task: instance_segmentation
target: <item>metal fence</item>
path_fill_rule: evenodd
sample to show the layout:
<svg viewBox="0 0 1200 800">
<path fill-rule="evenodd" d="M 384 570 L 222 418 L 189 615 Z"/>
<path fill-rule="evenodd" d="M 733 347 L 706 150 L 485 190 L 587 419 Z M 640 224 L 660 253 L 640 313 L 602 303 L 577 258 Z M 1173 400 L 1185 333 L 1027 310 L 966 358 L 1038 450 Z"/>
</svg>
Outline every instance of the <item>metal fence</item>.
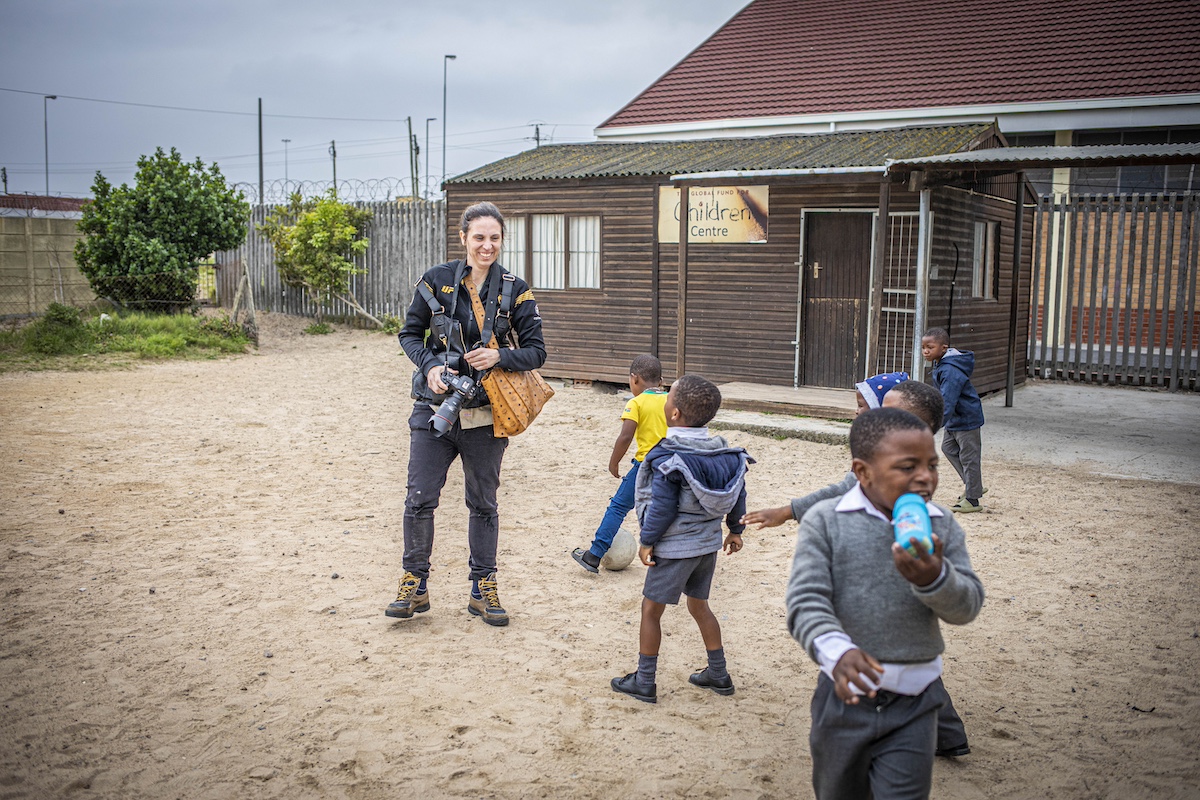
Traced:
<svg viewBox="0 0 1200 800">
<path fill-rule="evenodd" d="M 1028 374 L 1037 377 L 1081 382 L 1200 389 L 1200 315 L 1197 308 L 1197 275 L 1200 264 L 1200 193 L 1041 196 L 1035 211 Z"/>
<path fill-rule="evenodd" d="M 364 232 L 371 242 L 366 252 L 354 262 L 367 272 L 352 277 L 351 291 L 360 305 L 378 319 L 388 314 L 402 318 L 412 297 L 414 284 L 428 268 L 445 260 L 446 219 L 444 202 L 410 201 L 354 202 L 356 207 L 371 211 L 373 215 Z M 231 306 L 243 270 L 248 275 L 256 309 L 302 316 L 316 316 L 317 306 L 301 287 L 288 287 L 281 281 L 275 266 L 273 248 L 268 239 L 257 229 L 277 207 L 259 205 L 253 207 L 246 242 L 235 250 L 215 254 L 217 269 L 217 297 L 220 305 Z M 342 319 L 358 324 L 366 323 L 347 302 L 335 300 L 320 307 L 322 316 Z"/>
</svg>

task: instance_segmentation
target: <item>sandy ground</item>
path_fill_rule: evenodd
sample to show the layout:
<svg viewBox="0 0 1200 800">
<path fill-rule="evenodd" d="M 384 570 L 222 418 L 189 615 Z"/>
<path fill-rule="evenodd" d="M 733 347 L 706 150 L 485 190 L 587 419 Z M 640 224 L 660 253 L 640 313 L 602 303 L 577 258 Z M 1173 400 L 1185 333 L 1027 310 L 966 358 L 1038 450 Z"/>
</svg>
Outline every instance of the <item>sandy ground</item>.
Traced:
<svg viewBox="0 0 1200 800">
<path fill-rule="evenodd" d="M 722 557 L 711 602 L 722 624 L 737 695 L 726 698 L 688 686 L 686 676 L 704 664 L 699 636 L 683 608 L 667 612 L 656 707 L 611 693 L 608 680 L 633 668 L 643 567 L 588 576 L 567 555 L 588 540 L 616 483 L 605 468 L 623 401 L 597 390 L 563 388 L 533 429 L 510 444 L 501 492 L 500 596 L 513 617 L 509 628 L 490 628 L 466 613 L 465 520 L 460 471 L 452 470 L 439 518 L 430 613 L 399 623 L 382 615 L 399 579 L 409 366 L 392 337 L 358 331 L 302 337 L 305 321 L 262 315 L 262 348 L 257 354 L 204 362 L 151 364 L 121 372 L 0 374 L 0 699 L 0 798 L 595 797 L 811 797 L 807 709 L 817 671 L 783 629 L 783 595 L 794 539 L 792 527 L 752 533 L 742 554 Z M 935 767 L 935 796 L 958 798 L 1200 797 L 1200 544 L 1196 485 L 1098 476 L 1078 467 L 1033 464 L 987 460 L 988 510 L 965 520 L 972 557 L 989 595 L 977 623 L 948 631 L 946 683 L 967 723 L 973 754 Z M 840 477 L 849 458 L 844 447 L 734 433 L 728 435 L 758 458 L 749 481 L 751 507 L 774 505 Z M 937 499 L 951 503 L 961 486 L 947 478 Z"/>
</svg>

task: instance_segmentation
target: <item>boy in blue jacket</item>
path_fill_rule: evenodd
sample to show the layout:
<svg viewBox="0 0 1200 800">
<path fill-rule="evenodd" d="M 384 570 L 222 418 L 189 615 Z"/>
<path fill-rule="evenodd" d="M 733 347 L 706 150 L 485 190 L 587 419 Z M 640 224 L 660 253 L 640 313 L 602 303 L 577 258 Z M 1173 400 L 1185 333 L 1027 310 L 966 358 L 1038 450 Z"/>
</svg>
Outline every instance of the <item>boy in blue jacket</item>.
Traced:
<svg viewBox="0 0 1200 800">
<path fill-rule="evenodd" d="M 943 396 L 944 414 L 942 452 L 952 464 L 964 484 L 964 493 L 950 509 L 956 513 L 977 512 L 981 510 L 981 497 L 986 491 L 982 485 L 981 466 L 981 439 L 980 432 L 984 419 L 980 397 L 970 381 L 975 362 L 974 353 L 951 348 L 948 332 L 942 328 L 931 328 L 922 335 L 921 347 L 923 358 L 933 364 L 933 381 Z"/>
<path fill-rule="evenodd" d="M 718 552 L 734 553 L 742 549 L 742 518 L 746 508 L 745 473 L 752 460 L 742 448 L 730 447 L 723 437 L 709 435 L 707 425 L 722 404 L 719 388 L 699 375 L 683 375 L 672 385 L 664 409 L 668 431 L 666 437 L 649 452 L 636 478 L 635 507 L 641 527 L 639 555 L 647 569 L 639 633 L 638 670 L 610 681 L 613 690 L 649 703 L 657 702 L 656 679 L 657 659 L 662 636 L 661 619 L 667 605 L 677 604 L 681 593 L 687 597 L 687 607 L 699 627 L 707 653 L 707 667 L 689 677 L 689 682 L 722 695 L 734 694 L 734 686 L 727 669 L 719 623 L 707 603 Z M 722 517 L 730 530 L 722 541 Z"/>
</svg>

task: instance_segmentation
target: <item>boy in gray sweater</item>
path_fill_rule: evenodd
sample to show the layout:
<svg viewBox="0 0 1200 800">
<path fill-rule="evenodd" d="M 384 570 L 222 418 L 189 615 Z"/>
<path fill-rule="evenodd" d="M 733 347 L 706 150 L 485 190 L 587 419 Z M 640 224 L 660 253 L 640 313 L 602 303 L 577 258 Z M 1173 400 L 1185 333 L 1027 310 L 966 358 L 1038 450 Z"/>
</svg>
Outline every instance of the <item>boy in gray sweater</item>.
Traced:
<svg viewBox="0 0 1200 800">
<path fill-rule="evenodd" d="M 648 566 L 643 593 L 637 671 L 611 680 L 612 690 L 651 704 L 657 702 L 656 677 L 657 659 L 662 636 L 661 619 L 668 605 L 677 604 L 681 593 L 687 597 L 687 607 L 699 627 L 707 653 L 707 667 L 689 677 L 689 683 L 727 696 L 735 692 L 727 669 L 719 623 L 707 603 L 718 552 L 735 553 L 741 549 L 744 525 L 739 521 L 746 509 L 745 474 L 752 460 L 742 448 L 730 447 L 722 436 L 710 436 L 706 426 L 722 404 L 717 386 L 698 375 L 683 375 L 672 385 L 664 409 L 668 429 L 666 437 L 650 450 L 636 478 L 635 508 L 641 527 L 639 557 Z M 722 518 L 730 529 L 722 540 Z"/>
<path fill-rule="evenodd" d="M 937 724 L 944 690 L 940 690 L 943 644 L 938 621 L 963 625 L 976 617 L 983 603 L 983 586 L 971 567 L 962 530 L 947 511 L 929 502 L 937 487 L 937 453 L 928 424 L 900 409 L 882 408 L 857 416 L 850 433 L 852 470 L 859 484 L 841 497 L 818 502 L 802 519 L 786 600 L 788 630 L 822 669 L 812 703 L 811 747 L 814 789 L 819 800 L 868 797 L 927 797 L 930 790 Z M 931 517 L 935 550 L 913 557 L 894 541 L 890 515 L 897 498 L 908 491 L 924 497 Z"/>
</svg>

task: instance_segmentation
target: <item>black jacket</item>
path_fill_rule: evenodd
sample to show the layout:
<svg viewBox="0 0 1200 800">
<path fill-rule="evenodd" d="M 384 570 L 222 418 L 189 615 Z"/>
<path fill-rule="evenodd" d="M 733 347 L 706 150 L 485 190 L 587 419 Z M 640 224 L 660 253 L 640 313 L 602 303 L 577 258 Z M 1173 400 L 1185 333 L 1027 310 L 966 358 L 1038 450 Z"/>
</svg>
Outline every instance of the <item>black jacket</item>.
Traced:
<svg viewBox="0 0 1200 800">
<path fill-rule="evenodd" d="M 499 367 L 512 371 L 524 371 L 540 368 L 546 359 L 541 319 L 536 302 L 527 282 L 515 276 L 514 298 L 511 316 L 512 333 L 519 347 L 513 349 L 501 342 Z M 399 339 L 401 346 L 422 377 L 433 367 L 443 363 L 444 346 L 438 337 L 429 336 L 432 314 L 429 306 L 419 291 L 415 291 Z M 468 292 L 461 282 L 455 287 L 454 278 L 460 262 L 456 260 L 436 266 L 427 271 L 421 279 L 448 313 L 454 304 L 454 318 L 461 326 L 467 349 L 480 342 L 481 332 L 476 322 Z M 489 279 L 480 289 L 480 300 L 487 306 L 491 284 Z M 463 404 L 467 407 L 487 404 L 486 393 L 480 392 L 473 401 Z M 479 377 L 464 364 L 458 372 Z M 506 271 L 497 261 L 492 268 Z M 436 401 L 443 398 L 430 394 L 427 398 Z M 456 305 L 453 300 L 455 290 L 459 293 Z"/>
</svg>

